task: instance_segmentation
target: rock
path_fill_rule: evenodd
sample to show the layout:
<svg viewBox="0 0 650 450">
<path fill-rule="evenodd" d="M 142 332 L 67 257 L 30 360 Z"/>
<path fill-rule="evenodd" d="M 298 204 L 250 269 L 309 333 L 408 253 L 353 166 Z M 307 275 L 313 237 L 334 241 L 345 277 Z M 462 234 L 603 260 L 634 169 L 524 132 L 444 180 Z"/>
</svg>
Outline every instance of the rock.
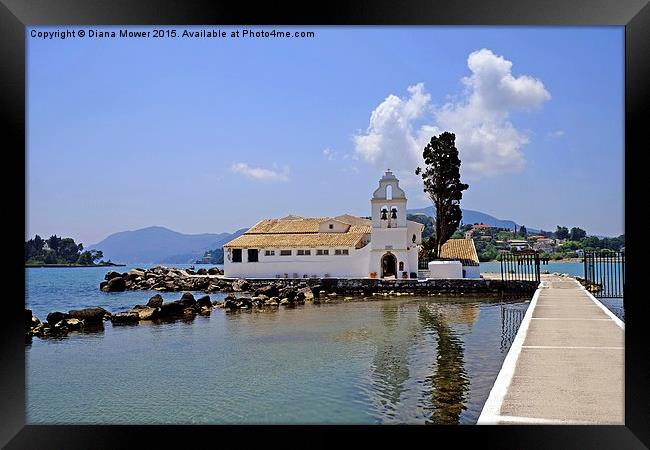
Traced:
<svg viewBox="0 0 650 450">
<path fill-rule="evenodd" d="M 165 303 L 160 307 L 159 317 L 168 317 L 175 316 L 183 314 L 183 310 L 186 308 L 182 304 L 177 301 L 173 302 Z"/>
<path fill-rule="evenodd" d="M 216 267 L 215 267 L 208 269 L 207 273 L 210 275 L 222 275 L 223 273 L 223 271 Z"/>
<path fill-rule="evenodd" d="M 279 304 L 281 305 L 285 305 L 289 304 L 289 300 L 286 298 L 284 298 L 280 300 Z"/>
<path fill-rule="evenodd" d="M 125 311 L 127 312 L 122 312 L 112 315 L 111 320 L 113 324 L 133 323 L 137 323 L 140 319 L 140 317 L 138 313 L 134 311 Z"/>
<path fill-rule="evenodd" d="M 184 292 L 181 298 L 181 299 L 177 301 L 185 307 L 190 307 L 194 306 L 197 302 L 194 297 L 192 293 L 188 292 Z"/>
<path fill-rule="evenodd" d="M 123 275 L 119 273 L 114 271 L 109 271 L 105 276 L 105 280 L 108 281 L 115 278 L 121 278 L 122 276 Z"/>
<path fill-rule="evenodd" d="M 215 308 L 224 308 L 224 302 L 216 301 L 212 303 Z"/>
<path fill-rule="evenodd" d="M 208 275 L 208 271 L 204 268 L 201 268 L 196 271 L 197 276 L 198 275 Z"/>
<path fill-rule="evenodd" d="M 198 306 L 202 308 L 205 307 L 210 308 L 213 306 L 212 305 L 209 294 L 204 296 L 200 297 L 196 302 Z"/>
<path fill-rule="evenodd" d="M 28 309 L 25 308 L 25 312 L 24 321 L 25 319 L 24 326 L 26 331 L 32 329 L 33 327 L 32 325 L 34 317 L 32 315 L 32 310 Z"/>
<path fill-rule="evenodd" d="M 268 284 L 270 285 L 263 286 L 257 289 L 256 290 L 255 292 L 257 296 L 264 295 L 270 298 L 272 297 L 276 297 L 279 295 L 279 291 L 278 287 L 272 284 Z"/>
<path fill-rule="evenodd" d="M 298 295 L 302 295 L 303 300 L 313 300 L 314 298 L 314 293 L 313 293 L 311 288 L 307 287 L 304 287 L 298 291 Z"/>
<path fill-rule="evenodd" d="M 140 320 L 152 320 L 158 317 L 159 311 L 157 308 L 150 307 L 144 306 L 146 307 L 139 308 L 136 310 L 130 310 L 135 313 L 138 314 Z"/>
<path fill-rule="evenodd" d="M 69 314 L 56 311 L 48 314 L 46 320 L 50 325 L 54 325 L 63 320 L 66 319 L 70 318 Z"/>
<path fill-rule="evenodd" d="M 69 318 L 71 319 L 66 319 L 61 322 L 65 322 L 65 325 L 68 330 L 79 330 L 83 328 L 84 322 L 85 321 L 75 318 Z"/>
<path fill-rule="evenodd" d="M 102 289 L 102 291 L 107 292 L 122 292 L 126 290 L 126 282 L 124 278 L 119 277 L 115 277 L 110 279 L 107 283 Z"/>
<path fill-rule="evenodd" d="M 146 306 L 149 307 L 153 308 L 157 308 L 161 307 L 163 303 L 163 299 L 161 295 L 157 294 L 152 297 L 148 301 Z"/>
<path fill-rule="evenodd" d="M 244 291 L 248 291 L 250 287 L 250 283 L 246 280 L 242 279 L 238 279 L 233 281 L 232 286 L 233 291 L 239 292 Z"/>
<path fill-rule="evenodd" d="M 83 320 L 85 324 L 92 324 L 103 323 L 104 318 L 108 318 L 112 315 L 108 311 L 103 308 L 99 307 L 92 307 L 79 310 L 73 310 L 69 311 L 69 317 L 77 319 Z"/>
</svg>

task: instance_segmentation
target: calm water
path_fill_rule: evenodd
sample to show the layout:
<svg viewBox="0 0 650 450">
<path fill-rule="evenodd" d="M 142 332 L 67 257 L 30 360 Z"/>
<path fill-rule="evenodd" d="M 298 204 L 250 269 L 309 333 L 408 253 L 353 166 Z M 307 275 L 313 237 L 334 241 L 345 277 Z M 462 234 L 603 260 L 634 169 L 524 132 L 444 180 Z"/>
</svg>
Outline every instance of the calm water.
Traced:
<svg viewBox="0 0 650 450">
<path fill-rule="evenodd" d="M 102 332 L 95 334 L 73 334 L 58 340 L 35 339 L 26 348 L 27 380 L 27 419 L 29 423 L 183 424 L 254 423 L 446 423 L 475 424 L 525 312 L 528 301 L 499 302 L 495 299 L 445 299 L 438 297 L 417 298 L 408 296 L 383 300 L 302 306 L 294 309 L 229 313 L 217 308 L 209 317 L 197 316 L 194 321 L 114 327 L 108 322 Z M 154 292 L 101 293 L 97 288 L 108 268 L 86 269 L 27 269 L 28 305 L 41 320 L 50 311 L 99 305 L 113 312 L 145 302 Z M 162 293 L 166 301 L 180 298 L 180 293 Z"/>
<path fill-rule="evenodd" d="M 577 276 L 584 277 L 584 266 L 582 262 L 559 262 L 549 261 L 548 264 L 540 264 L 540 272 L 543 273 L 547 272 L 552 273 L 557 272 L 561 274 L 566 273 L 572 276 Z M 501 273 L 501 262 L 490 262 L 480 263 L 481 273 L 488 272 Z"/>
</svg>

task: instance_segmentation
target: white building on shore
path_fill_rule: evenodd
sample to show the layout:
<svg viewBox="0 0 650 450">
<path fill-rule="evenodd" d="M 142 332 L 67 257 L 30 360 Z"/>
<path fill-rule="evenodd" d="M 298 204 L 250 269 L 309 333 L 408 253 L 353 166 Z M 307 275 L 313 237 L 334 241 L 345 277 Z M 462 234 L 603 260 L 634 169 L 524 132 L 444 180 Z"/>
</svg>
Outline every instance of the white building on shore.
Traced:
<svg viewBox="0 0 650 450">
<path fill-rule="evenodd" d="M 374 191 L 371 201 L 371 215 L 369 219 L 346 214 L 334 217 L 308 218 L 292 215 L 279 219 L 263 219 L 242 235 L 224 245 L 224 271 L 226 277 L 249 278 L 294 278 L 325 277 L 358 278 L 409 278 L 418 271 L 418 253 L 423 228 L 422 224 L 406 219 L 407 199 L 404 192 L 399 186 L 399 181 L 389 169 L 379 181 L 379 187 Z"/>
</svg>

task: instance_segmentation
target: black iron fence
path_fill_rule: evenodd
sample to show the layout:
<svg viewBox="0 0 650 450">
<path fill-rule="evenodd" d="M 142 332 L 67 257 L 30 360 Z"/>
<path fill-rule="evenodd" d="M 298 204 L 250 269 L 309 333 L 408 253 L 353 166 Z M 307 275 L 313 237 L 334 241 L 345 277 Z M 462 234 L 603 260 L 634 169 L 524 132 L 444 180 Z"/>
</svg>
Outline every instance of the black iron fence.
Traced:
<svg viewBox="0 0 650 450">
<path fill-rule="evenodd" d="M 625 256 L 624 252 L 607 251 L 584 252 L 584 285 L 594 296 L 604 298 L 624 298 L 625 270 Z"/>
<path fill-rule="evenodd" d="M 540 258 L 538 252 L 533 250 L 520 251 L 504 252 L 500 253 L 497 259 L 500 260 L 502 281 L 506 282 L 511 281 L 540 281 Z"/>
<path fill-rule="evenodd" d="M 418 270 L 428 270 L 428 264 L 430 260 L 428 257 L 424 256 L 420 256 L 418 260 Z"/>
</svg>

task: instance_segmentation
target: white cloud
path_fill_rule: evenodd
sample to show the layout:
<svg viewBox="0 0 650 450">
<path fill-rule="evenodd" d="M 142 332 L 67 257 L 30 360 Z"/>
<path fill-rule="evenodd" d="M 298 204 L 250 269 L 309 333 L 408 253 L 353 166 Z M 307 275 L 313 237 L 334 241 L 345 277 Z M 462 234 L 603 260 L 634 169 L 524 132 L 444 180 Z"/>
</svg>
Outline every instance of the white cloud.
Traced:
<svg viewBox="0 0 650 450">
<path fill-rule="evenodd" d="M 456 133 L 456 142 L 462 162 L 461 171 L 472 178 L 522 170 L 526 163 L 522 149 L 529 141 L 526 134 L 516 129 L 508 119 L 511 112 L 519 109 L 529 111 L 535 110 L 551 98 L 541 81 L 526 75 L 516 77 L 511 74 L 512 63 L 486 48 L 470 53 L 467 62 L 471 75 L 461 79 L 467 90 L 458 100 L 453 100 L 439 107 L 433 106 L 422 82 L 408 88 L 408 97 L 401 98 L 391 94 L 371 113 L 369 126 L 365 132 L 360 132 L 352 138 L 357 156 L 380 168 L 390 168 L 410 173 L 418 165 L 422 164 L 422 150 L 431 137 L 445 131 Z"/>
<path fill-rule="evenodd" d="M 288 181 L 289 169 L 290 168 L 286 167 L 280 171 L 276 169 L 270 169 L 258 167 L 252 167 L 245 163 L 240 162 L 238 163 L 234 163 L 231 167 L 232 172 L 235 173 L 244 175 L 252 179 L 262 181 Z"/>
<path fill-rule="evenodd" d="M 565 132 L 562 130 L 554 130 L 556 131 L 549 132 L 547 135 L 548 137 L 553 138 L 560 138 L 564 136 Z"/>
</svg>

